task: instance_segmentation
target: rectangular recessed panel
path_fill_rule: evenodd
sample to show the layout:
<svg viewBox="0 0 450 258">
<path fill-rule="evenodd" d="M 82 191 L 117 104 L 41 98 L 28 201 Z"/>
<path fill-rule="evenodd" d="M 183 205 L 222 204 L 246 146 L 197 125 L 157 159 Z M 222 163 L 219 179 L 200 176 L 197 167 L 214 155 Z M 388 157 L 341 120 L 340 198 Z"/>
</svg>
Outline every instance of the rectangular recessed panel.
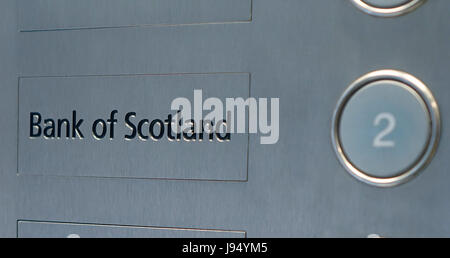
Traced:
<svg viewBox="0 0 450 258">
<path fill-rule="evenodd" d="M 245 238 L 245 231 L 239 231 L 213 230 L 191 229 L 172 228 L 150 227 L 124 226 L 89 224 L 63 223 L 40 222 L 20 221 L 18 223 L 18 237 L 21 238 Z"/>
<path fill-rule="evenodd" d="M 189 100 L 191 110 L 194 111 L 194 89 L 202 90 L 202 100 L 213 96 L 224 101 L 228 97 L 249 97 L 250 75 L 246 73 L 224 74 L 212 74 L 137 75 L 105 76 L 47 77 L 19 78 L 19 112 L 18 173 L 25 175 L 85 176 L 165 179 L 244 181 L 247 179 L 247 164 L 248 134 L 231 134 L 229 141 L 222 138 L 227 135 L 205 132 L 197 135 L 192 139 L 181 134 L 177 136 L 168 126 L 169 115 L 175 115 L 177 111 L 171 110 L 171 104 L 174 99 L 181 97 Z M 202 116 L 210 113 L 205 110 Z"/>
<path fill-rule="evenodd" d="M 221 23 L 241 21 L 251 21 L 251 16 L 252 0 L 75 0 L 19 0 L 19 25 L 21 31 L 100 28 L 119 27 L 146 25 L 170 25 L 204 23 Z"/>
</svg>

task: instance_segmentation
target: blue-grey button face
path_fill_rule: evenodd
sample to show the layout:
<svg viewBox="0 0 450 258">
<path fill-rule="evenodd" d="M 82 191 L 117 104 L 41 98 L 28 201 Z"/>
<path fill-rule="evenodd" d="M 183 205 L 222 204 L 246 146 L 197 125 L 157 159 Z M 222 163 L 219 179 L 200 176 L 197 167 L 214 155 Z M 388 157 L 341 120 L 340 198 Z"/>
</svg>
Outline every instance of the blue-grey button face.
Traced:
<svg viewBox="0 0 450 258">
<path fill-rule="evenodd" d="M 388 17 L 400 16 L 414 10 L 416 8 L 426 1 L 424 0 L 350 0 L 353 4 L 361 10 L 367 13 L 375 16 Z"/>
<path fill-rule="evenodd" d="M 414 89 L 403 83 L 392 80 L 380 80 L 368 84 L 362 87 L 349 98 L 341 114 L 339 126 L 339 136 L 341 145 L 346 158 L 359 170 L 372 177 L 385 178 L 397 176 L 403 173 L 413 166 L 423 155 L 429 143 L 431 130 L 430 116 L 426 105 L 420 96 Z"/>
<path fill-rule="evenodd" d="M 410 0 L 364 0 L 362 1 L 372 6 L 380 8 L 392 8 L 400 6 L 408 3 L 412 1 Z"/>
</svg>

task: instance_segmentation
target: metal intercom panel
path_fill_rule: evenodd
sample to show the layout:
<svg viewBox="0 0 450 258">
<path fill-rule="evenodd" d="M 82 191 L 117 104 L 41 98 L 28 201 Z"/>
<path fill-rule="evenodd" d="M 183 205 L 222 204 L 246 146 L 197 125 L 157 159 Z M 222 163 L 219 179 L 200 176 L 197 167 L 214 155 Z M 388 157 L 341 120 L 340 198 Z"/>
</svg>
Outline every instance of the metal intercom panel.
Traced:
<svg viewBox="0 0 450 258">
<path fill-rule="evenodd" d="M 450 90 L 448 79 L 450 68 L 450 1 L 442 0 L 120 0 L 1 0 L 0 5 L 0 134 L 0 237 L 366 237 L 373 234 L 385 237 L 450 237 L 450 145 L 449 138 Z M 190 132 L 175 130 L 185 113 L 194 113 Z M 224 120 L 210 119 L 207 115 L 224 114 Z M 237 131 L 225 131 L 234 125 Z M 197 111 L 204 115 L 196 120 Z"/>
</svg>

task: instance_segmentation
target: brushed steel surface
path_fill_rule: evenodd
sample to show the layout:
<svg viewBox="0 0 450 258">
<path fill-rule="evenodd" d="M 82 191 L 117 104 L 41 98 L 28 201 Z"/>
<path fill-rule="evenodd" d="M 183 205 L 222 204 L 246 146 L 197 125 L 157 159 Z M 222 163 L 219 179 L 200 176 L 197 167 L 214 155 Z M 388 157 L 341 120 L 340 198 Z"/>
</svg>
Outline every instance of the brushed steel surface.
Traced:
<svg viewBox="0 0 450 258">
<path fill-rule="evenodd" d="M 26 220 L 97 224 L 128 225 L 246 231 L 248 237 L 288 237 L 295 236 L 326 237 L 365 237 L 371 233 L 387 237 L 450 236 L 450 179 L 449 168 L 450 140 L 447 118 L 450 111 L 448 78 L 450 63 L 450 26 L 449 20 L 450 0 L 429 1 L 409 14 L 393 19 L 376 18 L 361 12 L 348 0 L 254 0 L 251 22 L 200 24 L 177 26 L 153 26 L 52 31 L 19 32 L 22 26 L 16 22 L 24 7 L 13 0 L 2 0 L 0 4 L 0 64 L 1 91 L 0 142 L 0 236 L 17 236 L 17 220 Z M 280 141 L 274 145 L 259 145 L 259 135 L 250 135 L 248 161 L 248 182 L 212 182 L 177 180 L 154 180 L 48 176 L 17 174 L 18 115 L 18 77 L 139 74 L 222 73 L 228 72 L 251 73 L 252 97 L 280 97 Z M 425 81 L 436 97 L 442 116 L 442 134 L 440 146 L 432 162 L 418 177 L 406 184 L 390 189 L 380 189 L 363 184 L 351 177 L 339 163 L 333 151 L 329 135 L 333 110 L 343 90 L 356 78 L 372 70 L 393 69 L 407 71 Z M 21 160 L 21 166 L 33 167 L 27 160 Z M 199 161 L 193 159 L 186 167 L 193 166 Z M 226 167 L 234 168 L 234 164 L 226 163 Z"/>
</svg>

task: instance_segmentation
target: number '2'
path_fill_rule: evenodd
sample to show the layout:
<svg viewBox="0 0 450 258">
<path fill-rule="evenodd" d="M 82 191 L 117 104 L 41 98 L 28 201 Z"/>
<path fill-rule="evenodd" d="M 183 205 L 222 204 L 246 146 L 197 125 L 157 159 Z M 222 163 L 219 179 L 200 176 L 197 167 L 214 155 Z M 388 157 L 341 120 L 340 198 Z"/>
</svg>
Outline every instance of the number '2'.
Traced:
<svg viewBox="0 0 450 258">
<path fill-rule="evenodd" d="M 396 126 L 396 120 L 393 114 L 389 113 L 385 112 L 387 113 L 381 113 L 377 115 L 374 121 L 374 126 L 378 126 L 381 122 L 382 120 L 386 120 L 388 123 L 387 122 L 387 127 L 378 134 L 374 139 L 373 143 L 373 147 L 378 148 L 390 148 L 395 147 L 395 142 L 391 140 L 383 140 L 383 137 L 384 138 L 394 131 Z"/>
</svg>

